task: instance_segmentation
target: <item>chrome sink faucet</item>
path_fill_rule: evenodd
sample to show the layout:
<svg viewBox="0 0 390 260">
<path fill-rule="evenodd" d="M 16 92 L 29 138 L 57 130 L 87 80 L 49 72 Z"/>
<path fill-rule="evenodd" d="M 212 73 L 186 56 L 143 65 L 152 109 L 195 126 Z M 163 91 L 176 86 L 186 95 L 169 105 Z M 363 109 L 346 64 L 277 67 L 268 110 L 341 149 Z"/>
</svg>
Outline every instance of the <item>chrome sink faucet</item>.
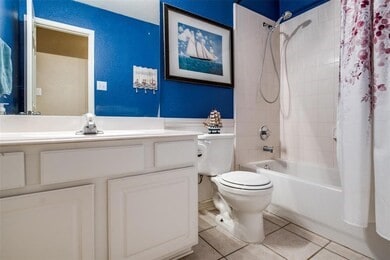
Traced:
<svg viewBox="0 0 390 260">
<path fill-rule="evenodd" d="M 103 132 L 98 130 L 95 121 L 95 116 L 91 113 L 86 113 L 84 116 L 86 120 L 86 124 L 84 125 L 82 130 L 78 131 L 77 134 L 82 134 L 86 135 L 91 134 L 96 134 L 103 133 Z"/>
</svg>

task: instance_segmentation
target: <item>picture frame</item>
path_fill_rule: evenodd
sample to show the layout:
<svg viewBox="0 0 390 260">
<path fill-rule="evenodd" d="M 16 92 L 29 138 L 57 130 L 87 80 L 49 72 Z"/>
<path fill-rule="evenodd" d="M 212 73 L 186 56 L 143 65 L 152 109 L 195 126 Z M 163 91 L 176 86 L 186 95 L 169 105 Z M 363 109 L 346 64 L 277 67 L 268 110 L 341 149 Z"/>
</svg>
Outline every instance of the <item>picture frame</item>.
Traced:
<svg viewBox="0 0 390 260">
<path fill-rule="evenodd" d="M 164 39 L 165 79 L 182 81 L 194 83 L 212 85 L 232 88 L 234 80 L 233 55 L 233 39 L 232 28 L 216 22 L 166 4 L 164 4 Z"/>
</svg>

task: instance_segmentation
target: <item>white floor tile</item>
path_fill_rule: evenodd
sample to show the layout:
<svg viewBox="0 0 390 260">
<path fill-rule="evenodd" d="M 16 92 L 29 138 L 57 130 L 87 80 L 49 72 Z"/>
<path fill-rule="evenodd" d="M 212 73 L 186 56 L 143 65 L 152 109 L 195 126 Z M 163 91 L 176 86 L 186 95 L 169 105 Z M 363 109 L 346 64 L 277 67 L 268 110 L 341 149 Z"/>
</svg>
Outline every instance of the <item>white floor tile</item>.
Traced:
<svg viewBox="0 0 390 260">
<path fill-rule="evenodd" d="M 326 249 L 323 249 L 311 258 L 309 259 L 312 260 L 343 260 L 347 259 L 334 253 Z"/>
<path fill-rule="evenodd" d="M 182 260 L 216 260 L 221 258 L 222 256 L 213 248 L 209 245 L 201 238 L 199 238 L 199 243 L 195 246 L 193 248 L 194 253 L 190 255 L 184 257 L 180 259 Z"/>
<path fill-rule="evenodd" d="M 302 238 L 295 234 L 283 229 L 281 229 L 267 236 L 264 241 L 263 244 L 283 256 L 290 260 L 298 260 L 307 259 L 311 256 L 315 254 L 320 248 L 319 246 L 303 238 Z"/>
<path fill-rule="evenodd" d="M 199 232 L 216 226 L 215 217 L 216 216 L 212 213 L 208 211 L 202 211 L 204 212 L 199 212 L 198 219 L 198 224 Z"/>
<path fill-rule="evenodd" d="M 310 231 L 300 227 L 294 224 L 291 223 L 286 226 L 283 228 L 290 231 L 305 238 L 310 241 L 322 247 L 329 243 L 330 241 Z"/>
<path fill-rule="evenodd" d="M 264 218 L 269 221 L 273 222 L 273 223 L 278 225 L 282 227 L 288 224 L 290 222 L 273 214 L 269 212 L 266 212 L 266 210 L 263 214 Z"/>
<path fill-rule="evenodd" d="M 350 260 L 352 260 L 371 259 L 354 251 L 348 248 L 338 244 L 334 242 L 331 242 L 330 244 L 326 246 L 326 250 L 327 249 Z"/>
<path fill-rule="evenodd" d="M 248 244 L 244 242 L 237 239 L 223 231 L 218 228 L 212 228 L 199 233 L 199 235 L 221 254 L 224 256 L 231 253 L 236 250 L 241 248 Z"/>
<path fill-rule="evenodd" d="M 281 228 L 281 227 L 265 219 L 263 220 L 264 222 L 264 231 L 265 235 L 267 235 Z"/>
<path fill-rule="evenodd" d="M 260 260 L 264 259 L 269 260 L 276 260 L 285 259 L 268 248 L 260 244 L 251 244 L 241 249 L 226 257 L 229 260 Z"/>
</svg>

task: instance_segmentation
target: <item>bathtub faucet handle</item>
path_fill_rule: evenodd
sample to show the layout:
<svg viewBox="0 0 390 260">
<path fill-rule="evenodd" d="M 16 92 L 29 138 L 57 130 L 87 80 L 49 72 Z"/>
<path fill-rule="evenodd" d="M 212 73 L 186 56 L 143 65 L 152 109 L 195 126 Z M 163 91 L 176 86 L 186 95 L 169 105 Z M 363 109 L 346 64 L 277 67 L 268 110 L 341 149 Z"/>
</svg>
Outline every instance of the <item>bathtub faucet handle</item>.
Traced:
<svg viewBox="0 0 390 260">
<path fill-rule="evenodd" d="M 272 146 L 263 146 L 263 151 L 273 153 L 274 147 Z"/>
<path fill-rule="evenodd" d="M 271 134 L 271 132 L 267 126 L 265 125 L 261 127 L 259 131 L 260 139 L 264 141 L 268 139 L 268 138 Z"/>
</svg>

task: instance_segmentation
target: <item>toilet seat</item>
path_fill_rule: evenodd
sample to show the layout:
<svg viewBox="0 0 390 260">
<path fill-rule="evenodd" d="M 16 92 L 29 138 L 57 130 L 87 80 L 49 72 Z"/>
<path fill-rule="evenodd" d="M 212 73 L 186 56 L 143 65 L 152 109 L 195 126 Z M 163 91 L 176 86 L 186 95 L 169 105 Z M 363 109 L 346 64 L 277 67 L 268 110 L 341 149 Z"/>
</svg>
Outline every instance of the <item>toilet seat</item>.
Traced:
<svg viewBox="0 0 390 260">
<path fill-rule="evenodd" d="M 272 188 L 273 186 L 270 180 L 264 175 L 251 172 L 241 171 L 233 171 L 220 175 L 219 182 L 224 186 L 235 189 L 253 191 L 264 190 Z"/>
</svg>

